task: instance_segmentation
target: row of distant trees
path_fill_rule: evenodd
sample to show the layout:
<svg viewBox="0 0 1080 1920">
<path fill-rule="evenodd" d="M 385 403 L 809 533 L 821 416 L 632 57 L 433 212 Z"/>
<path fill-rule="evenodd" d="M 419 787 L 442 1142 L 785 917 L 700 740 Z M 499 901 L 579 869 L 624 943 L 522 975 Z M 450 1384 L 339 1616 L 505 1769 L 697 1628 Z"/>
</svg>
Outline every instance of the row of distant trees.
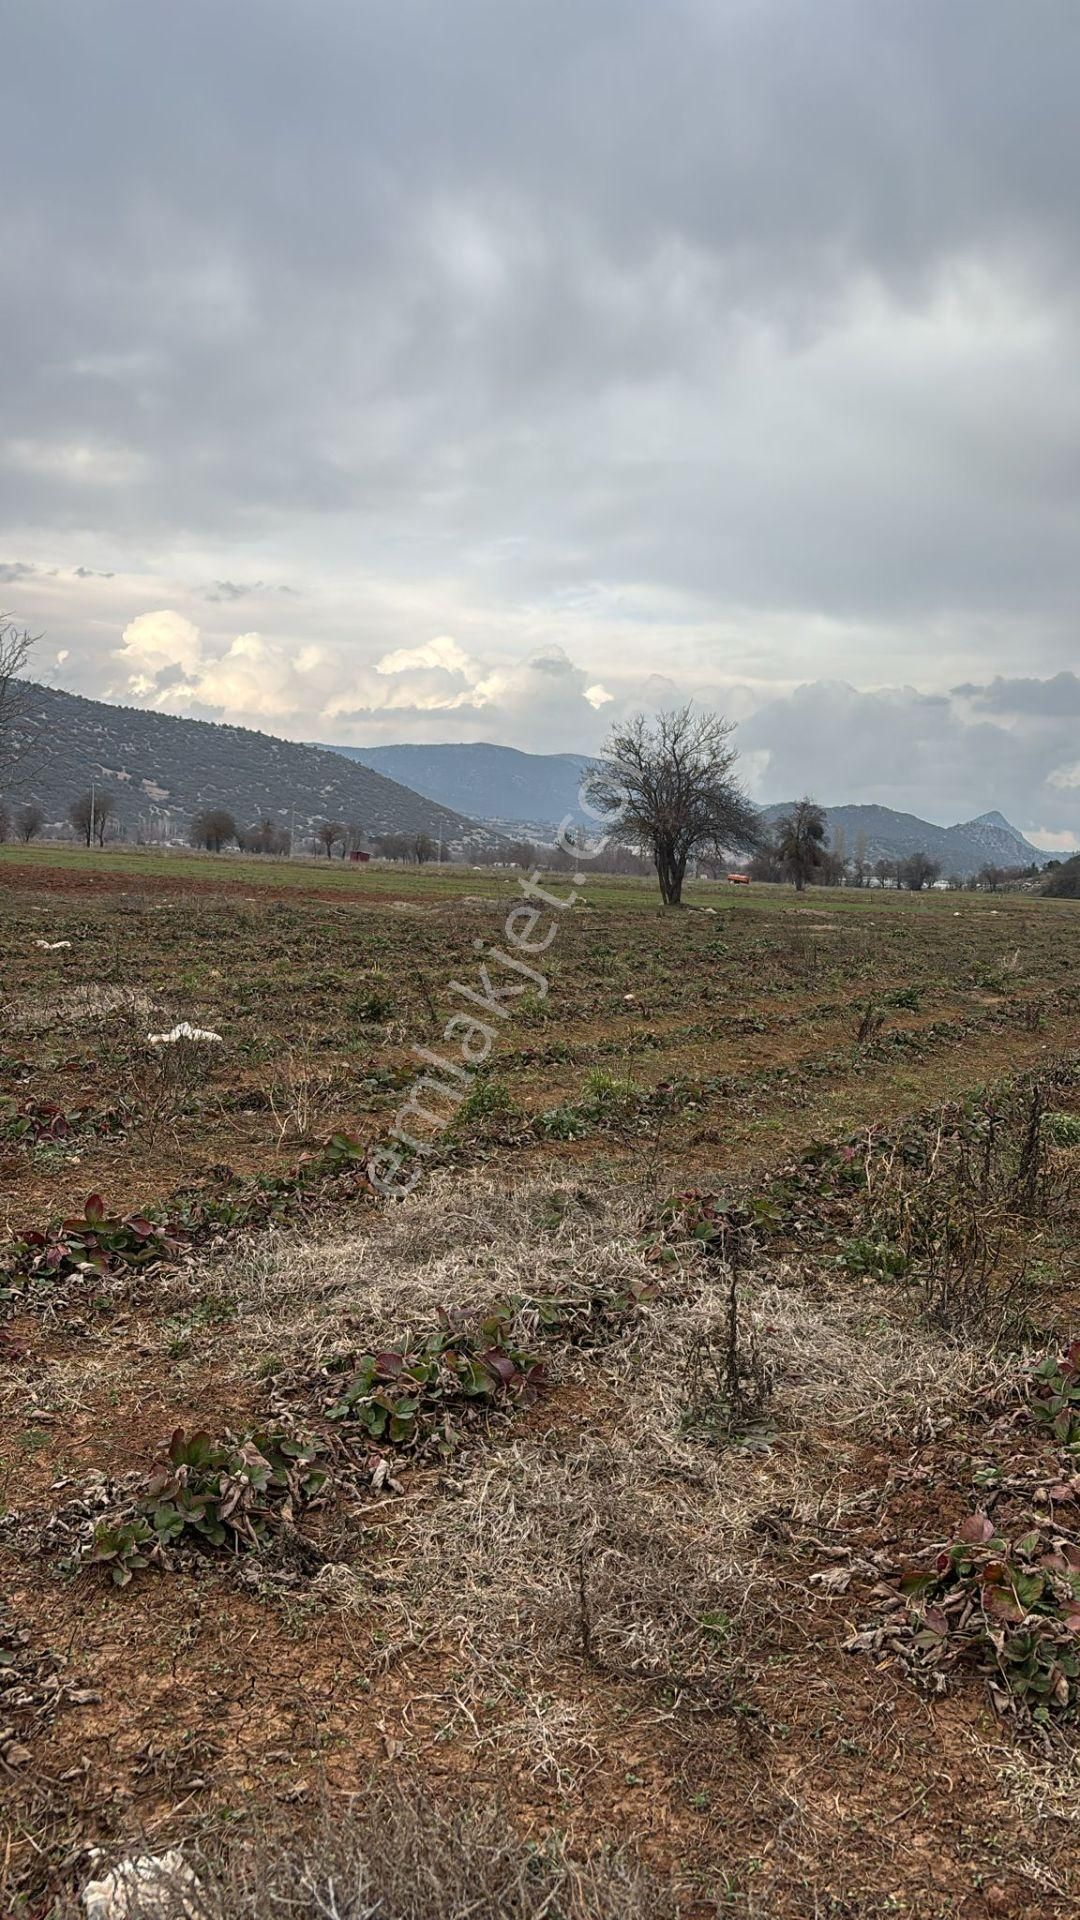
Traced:
<svg viewBox="0 0 1080 1920">
<path fill-rule="evenodd" d="M 923 848 L 905 856 L 868 859 L 866 835 L 860 833 L 853 856 L 848 857 L 843 828 L 838 827 L 829 843 L 826 811 L 809 799 L 803 799 L 760 842 L 745 869 L 753 879 L 769 882 L 792 881 L 799 891 L 808 884 L 888 887 L 918 892 L 940 883 L 944 864 Z M 1007 866 L 988 863 L 972 875 L 948 874 L 945 883 L 949 888 L 997 892 L 1040 877 L 1044 869 L 1038 864 Z"/>
<path fill-rule="evenodd" d="M 311 847 L 327 856 L 344 858 L 353 851 L 369 850 L 386 859 L 423 863 L 438 858 L 439 843 L 427 833 L 408 834 L 388 833 L 367 836 L 360 824 L 327 820 L 317 823 L 311 834 Z M 220 806 L 201 810 L 191 821 L 189 838 L 192 846 L 213 852 L 219 852 L 235 845 L 241 852 L 283 855 L 293 851 L 293 837 L 289 830 L 268 819 L 246 828 L 239 825 L 231 811 Z"/>
<path fill-rule="evenodd" d="M 70 804 L 67 819 L 89 847 L 93 843 L 103 845 L 109 828 L 116 818 L 115 800 L 106 792 L 88 792 Z M 28 802 L 12 812 L 0 802 L 0 842 L 12 837 L 27 844 L 36 839 L 47 823 L 44 811 L 37 803 Z"/>
</svg>

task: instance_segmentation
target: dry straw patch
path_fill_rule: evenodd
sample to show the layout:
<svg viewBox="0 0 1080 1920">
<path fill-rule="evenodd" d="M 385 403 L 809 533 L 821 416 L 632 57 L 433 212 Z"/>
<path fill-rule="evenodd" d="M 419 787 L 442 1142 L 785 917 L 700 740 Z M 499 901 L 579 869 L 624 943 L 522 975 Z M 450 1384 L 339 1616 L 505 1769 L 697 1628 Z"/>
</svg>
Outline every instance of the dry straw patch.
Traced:
<svg viewBox="0 0 1080 1920">
<path fill-rule="evenodd" d="M 474 1800 L 449 1809 L 438 1805 L 415 1784 L 396 1778 L 391 1786 L 376 1780 L 345 1809 L 326 1807 L 322 1821 L 299 1842 L 293 1821 L 270 1826 L 263 1819 L 217 1858 L 187 1856 L 196 1881 L 177 1882 L 171 1898 L 160 1880 L 154 1890 L 153 1920 L 545 1920 L 675 1920 L 674 1890 L 644 1869 L 628 1849 L 598 1849 L 590 1856 L 573 1856 L 557 1834 L 532 1844 L 516 1832 L 504 1807 Z M 83 1920 L 74 1903 L 54 1912 L 57 1920 Z M 151 1915 L 150 1903 L 130 1912 L 130 1920 Z"/>
<path fill-rule="evenodd" d="M 337 1350 L 380 1346 L 430 1326 L 441 1306 L 486 1310 L 496 1299 L 655 1281 L 659 1291 L 596 1349 L 556 1343 L 546 1350 L 556 1390 L 528 1413 L 465 1445 L 447 1466 L 417 1473 L 403 1498 L 363 1504 L 364 1550 L 355 1563 L 324 1567 L 313 1588 L 322 1604 L 379 1622 L 379 1666 L 420 1651 L 438 1657 L 435 1714 L 561 1786 L 595 1763 L 603 1736 L 586 1692 L 551 1680 L 566 1664 L 681 1698 L 734 1699 L 752 1654 L 791 1603 L 774 1561 L 776 1529 L 805 1540 L 842 1523 L 849 1501 L 844 1474 L 857 1446 L 896 1435 L 919 1439 L 943 1430 L 993 1363 L 935 1331 L 895 1321 L 837 1274 L 835 1295 L 814 1299 L 791 1271 L 748 1272 L 742 1282 L 741 1327 L 763 1354 L 772 1394 L 766 1421 L 752 1446 L 716 1444 L 688 1416 L 695 1399 L 695 1355 L 728 1335 L 728 1269 L 697 1247 L 659 1270 L 640 1242 L 643 1196 L 595 1177 L 560 1183 L 540 1176 L 513 1188 L 483 1175 L 436 1178 L 418 1198 L 368 1217 L 363 1233 L 314 1237 L 283 1233 L 193 1269 L 189 1285 L 230 1296 L 237 1318 L 208 1337 L 224 1363 L 253 1382 L 267 1367 L 314 1370 Z"/>
<path fill-rule="evenodd" d="M 39 996 L 12 1004 L 6 1012 L 5 1024 L 9 1031 L 37 1036 L 56 1029 L 75 1030 L 92 1027 L 119 1016 L 130 1022 L 142 1024 L 159 1016 L 163 1002 L 143 991 L 132 987 L 94 982 L 85 982 L 44 998 Z"/>
<path fill-rule="evenodd" d="M 209 1286 L 236 1301 L 237 1317 L 226 1342 L 241 1368 L 258 1374 L 269 1354 L 284 1366 L 322 1364 L 339 1347 L 381 1343 L 430 1325 L 442 1306 L 484 1311 L 505 1294 L 550 1295 L 566 1282 L 585 1288 L 647 1278 L 651 1272 L 638 1239 L 641 1199 L 625 1189 L 585 1182 L 560 1185 L 540 1176 L 514 1187 L 486 1176 L 458 1176 L 448 1173 L 433 1177 L 416 1196 L 366 1217 L 362 1232 L 269 1235 L 241 1251 L 194 1266 L 184 1285 L 194 1298 Z"/>
</svg>

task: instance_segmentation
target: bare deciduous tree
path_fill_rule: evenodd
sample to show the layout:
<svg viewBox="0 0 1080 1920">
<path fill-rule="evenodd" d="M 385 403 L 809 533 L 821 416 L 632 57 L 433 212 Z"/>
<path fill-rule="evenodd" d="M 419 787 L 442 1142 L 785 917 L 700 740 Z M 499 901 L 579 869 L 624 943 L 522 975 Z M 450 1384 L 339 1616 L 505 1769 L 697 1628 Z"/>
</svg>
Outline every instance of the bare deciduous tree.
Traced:
<svg viewBox="0 0 1080 1920">
<path fill-rule="evenodd" d="M 807 881 L 823 863 L 827 821 L 824 809 L 810 798 L 802 798 L 794 807 L 791 812 L 777 823 L 777 846 L 782 865 L 798 891 L 804 890 Z"/>
<path fill-rule="evenodd" d="M 116 816 L 116 800 L 108 789 L 95 787 L 82 794 L 69 808 L 68 817 L 70 823 L 84 838 L 85 844 L 89 847 L 95 842 L 100 846 L 104 845 L 108 822 Z"/>
<path fill-rule="evenodd" d="M 923 850 L 913 853 L 901 862 L 897 875 L 910 891 L 920 891 L 938 879 L 941 873 L 941 862 L 933 858 Z"/>
<path fill-rule="evenodd" d="M 20 629 L 9 615 L 0 612 L 0 793 L 9 791 L 26 769 L 36 736 L 29 706 L 30 695 L 24 676 L 35 639 L 28 630 Z"/>
<path fill-rule="evenodd" d="M 26 803 L 18 811 L 15 817 L 15 829 L 19 839 L 25 844 L 31 842 L 38 834 L 45 823 L 45 815 L 43 809 L 35 803 Z"/>
<path fill-rule="evenodd" d="M 237 827 L 235 819 L 231 812 L 224 808 L 209 807 L 202 810 L 192 818 L 189 836 L 192 846 L 215 852 L 219 852 L 237 838 Z"/>
<path fill-rule="evenodd" d="M 738 756 L 730 741 L 732 723 L 715 714 L 694 715 L 689 705 L 651 720 L 643 714 L 614 729 L 584 785 L 584 792 L 599 815 L 610 822 L 612 832 L 625 843 L 651 849 L 665 906 L 680 906 L 687 865 L 693 854 L 752 849 L 760 836 L 756 813 L 733 775 Z"/>
<path fill-rule="evenodd" d="M 344 846 L 346 838 L 346 829 L 342 822 L 326 821 L 320 824 L 316 830 L 316 841 L 324 847 L 328 858 L 332 857 L 333 847 L 340 843 Z"/>
</svg>

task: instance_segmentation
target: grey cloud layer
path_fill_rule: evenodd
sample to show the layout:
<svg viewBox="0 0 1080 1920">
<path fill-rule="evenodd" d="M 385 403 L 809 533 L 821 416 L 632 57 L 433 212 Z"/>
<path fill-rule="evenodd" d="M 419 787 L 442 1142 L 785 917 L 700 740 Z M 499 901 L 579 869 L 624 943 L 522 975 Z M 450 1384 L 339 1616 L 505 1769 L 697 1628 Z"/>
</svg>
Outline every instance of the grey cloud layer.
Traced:
<svg viewBox="0 0 1080 1920">
<path fill-rule="evenodd" d="M 582 662 L 561 745 L 581 745 L 583 684 L 660 669 L 680 688 L 823 678 L 962 689 L 964 747 L 981 752 L 976 709 L 1023 745 L 1028 817 L 1052 800 L 1060 826 L 1076 818 L 1077 790 L 1044 779 L 1075 756 L 1022 730 L 1043 695 L 1002 707 L 997 680 L 1046 682 L 1073 664 L 1080 579 L 1080 208 L 1080 12 L 1071 0 L 920 0 L 873 8 L 861 0 L 401 0 L 373 6 L 350 0 L 188 0 L 182 9 L 37 0 L 5 11 L 3 248 L 15 295 L 1 306 L 0 508 L 9 563 L 96 569 L 132 583 L 111 630 L 69 601 L 49 625 L 99 686 L 128 621 L 169 607 L 187 619 L 227 608 L 288 651 L 327 643 L 365 671 L 386 651 L 450 634 L 495 664 L 557 643 Z M 934 703 L 911 708 L 927 809 L 954 788 Z M 849 793 L 875 768 L 835 739 Z"/>
</svg>

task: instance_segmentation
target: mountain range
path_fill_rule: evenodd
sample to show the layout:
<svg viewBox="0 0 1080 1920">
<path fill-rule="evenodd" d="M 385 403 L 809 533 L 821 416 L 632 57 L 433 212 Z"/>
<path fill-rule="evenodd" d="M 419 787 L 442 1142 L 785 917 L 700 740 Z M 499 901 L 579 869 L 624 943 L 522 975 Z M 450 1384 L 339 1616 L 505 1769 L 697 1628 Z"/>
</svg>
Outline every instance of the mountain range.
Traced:
<svg viewBox="0 0 1080 1920">
<path fill-rule="evenodd" d="M 192 815 L 206 806 L 226 807 L 243 826 L 268 819 L 306 835 L 322 820 L 337 819 L 366 833 L 428 834 L 452 854 L 490 848 L 503 834 L 549 841 L 554 827 L 567 816 L 582 819 L 577 793 L 589 759 L 577 754 L 535 755 L 491 743 L 335 748 L 291 742 L 249 729 L 94 701 L 43 685 L 26 689 L 38 743 L 24 791 L 7 799 L 32 799 L 42 806 L 49 828 L 64 826 L 70 804 L 94 781 L 111 789 L 118 817 L 130 837 L 184 838 Z M 1006 866 L 1041 864 L 1048 859 L 997 811 L 946 828 L 879 805 L 846 805 L 827 809 L 830 840 L 841 834 L 848 857 L 862 850 L 869 862 L 924 851 L 941 861 L 944 874 L 969 875 L 987 864 Z M 775 821 L 791 802 L 763 807 L 765 822 Z"/>
<path fill-rule="evenodd" d="M 371 747 L 339 746 L 330 749 L 402 783 L 420 793 L 481 819 L 539 832 L 557 825 L 569 815 L 577 822 L 585 819 L 578 802 L 579 785 L 590 760 L 586 756 L 571 754 L 538 755 L 486 742 L 466 744 L 406 744 Z"/>
<path fill-rule="evenodd" d="M 505 833 L 524 834 L 543 840 L 565 816 L 581 819 L 577 790 L 590 759 L 574 754 L 538 755 L 483 742 L 466 744 L 341 747 L 332 749 L 407 784 L 433 799 L 481 818 Z M 966 823 L 945 827 L 879 805 L 844 805 L 827 809 L 830 839 L 841 833 L 848 856 L 853 856 L 865 837 L 867 860 L 897 859 L 922 850 L 941 861 L 943 873 L 967 876 L 990 864 L 1008 867 L 1043 863 L 1049 856 L 1037 849 L 998 812 L 992 811 Z M 764 818 L 772 823 L 792 806 L 789 801 L 763 807 Z"/>
<path fill-rule="evenodd" d="M 36 684 L 28 686 L 28 720 L 36 736 L 23 790 L 6 798 L 38 802 L 51 828 L 65 824 L 70 804 L 95 782 L 114 795 L 117 815 L 130 837 L 185 838 L 192 815 L 208 805 L 227 808 L 242 826 L 269 820 L 304 834 L 326 819 L 357 825 L 366 833 L 426 834 L 452 851 L 490 844 L 497 837 L 453 809 L 338 754 L 242 728 L 95 701 Z"/>
<path fill-rule="evenodd" d="M 1034 846 L 995 809 L 972 820 L 945 827 L 882 806 L 866 804 L 833 807 L 826 809 L 830 844 L 836 849 L 839 838 L 849 860 L 859 852 L 871 865 L 879 859 L 900 859 L 921 851 L 940 861 L 943 875 L 969 877 L 985 866 L 1016 867 L 1044 864 L 1051 856 Z M 775 803 L 762 809 L 766 821 L 773 823 L 791 810 L 792 802 Z"/>
</svg>

